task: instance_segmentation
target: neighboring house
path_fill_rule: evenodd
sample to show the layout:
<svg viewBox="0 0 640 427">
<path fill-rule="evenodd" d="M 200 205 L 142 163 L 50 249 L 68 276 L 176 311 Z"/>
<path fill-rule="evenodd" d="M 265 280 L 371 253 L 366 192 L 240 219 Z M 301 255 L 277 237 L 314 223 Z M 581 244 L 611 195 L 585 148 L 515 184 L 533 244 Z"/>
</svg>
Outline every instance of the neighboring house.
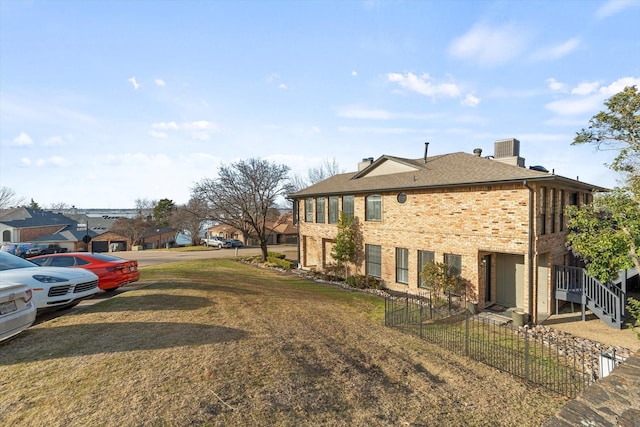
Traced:
<svg viewBox="0 0 640 427">
<path fill-rule="evenodd" d="M 104 232 L 91 240 L 90 245 L 90 252 L 106 252 L 127 251 L 132 250 L 132 244 L 131 239 L 111 231 Z"/>
<path fill-rule="evenodd" d="M 268 237 L 267 242 L 268 245 L 286 244 L 293 244 L 297 243 L 298 231 L 294 224 L 292 211 L 279 215 L 277 220 L 267 222 L 266 228 Z M 221 224 L 209 227 L 206 233 L 206 237 L 221 237 L 225 239 L 232 238 L 242 241 L 246 245 L 259 245 L 259 241 L 255 233 L 250 233 L 245 242 L 242 231 L 230 226 Z"/>
<path fill-rule="evenodd" d="M 0 214 L 0 231 L 3 243 L 16 242 L 31 242 L 41 244 L 58 244 L 69 251 L 86 250 L 86 245 L 81 238 L 88 233 L 74 220 L 61 214 L 43 210 L 21 207 L 4 210 Z M 88 234 L 93 237 L 98 234 L 89 230 Z"/>
<path fill-rule="evenodd" d="M 479 309 L 495 304 L 524 310 L 536 324 L 550 314 L 555 296 L 553 286 L 553 266 L 558 264 L 573 265 L 577 263 L 565 246 L 566 222 L 563 212 L 568 205 L 580 205 L 591 202 L 594 192 L 607 189 L 554 174 L 541 167 L 524 168 L 524 158 L 519 157 L 519 141 L 515 139 L 495 141 L 495 150 L 492 156 L 482 157 L 482 150 L 476 149 L 473 154 L 461 152 L 427 157 L 415 160 L 384 155 L 376 160 L 369 158 L 360 163 L 358 171 L 334 176 L 291 195 L 298 220 L 300 262 L 301 268 L 322 270 L 335 262 L 330 256 L 340 211 L 357 218 L 362 234 L 362 255 L 353 272 L 379 277 L 389 289 L 417 293 L 422 286 L 419 273 L 425 263 L 431 260 L 446 263 L 474 285 Z"/>
<path fill-rule="evenodd" d="M 142 245 L 144 249 L 153 249 L 171 247 L 176 244 L 176 230 L 168 227 L 160 227 L 147 232 L 143 234 L 142 239 Z"/>
</svg>

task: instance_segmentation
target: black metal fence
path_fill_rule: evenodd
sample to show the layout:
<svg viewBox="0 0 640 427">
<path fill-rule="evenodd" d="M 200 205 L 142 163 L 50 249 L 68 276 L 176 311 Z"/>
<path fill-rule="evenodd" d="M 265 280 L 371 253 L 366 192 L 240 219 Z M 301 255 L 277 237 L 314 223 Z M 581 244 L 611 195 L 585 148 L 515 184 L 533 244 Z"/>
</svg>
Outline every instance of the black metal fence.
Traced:
<svg viewBox="0 0 640 427">
<path fill-rule="evenodd" d="M 387 297 L 385 301 L 385 325 L 420 337 L 431 343 L 436 344 L 456 354 L 463 355 L 568 397 L 573 398 L 602 375 L 603 368 L 608 373 L 619 361 L 615 354 L 601 353 L 577 344 L 572 340 L 557 338 L 552 335 L 539 333 L 526 327 L 515 327 L 510 323 L 498 322 L 450 305 L 434 305 L 429 295 L 408 295 L 404 297 Z M 614 366 L 600 366 L 604 363 Z"/>
</svg>

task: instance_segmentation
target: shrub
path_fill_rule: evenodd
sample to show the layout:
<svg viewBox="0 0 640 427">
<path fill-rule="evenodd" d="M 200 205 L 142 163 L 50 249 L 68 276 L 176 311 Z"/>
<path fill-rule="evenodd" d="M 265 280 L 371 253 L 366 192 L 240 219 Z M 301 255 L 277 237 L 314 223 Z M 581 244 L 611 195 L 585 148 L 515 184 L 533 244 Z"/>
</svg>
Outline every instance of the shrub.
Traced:
<svg viewBox="0 0 640 427">
<path fill-rule="evenodd" d="M 290 269 L 293 267 L 293 263 L 285 259 L 284 260 L 284 256 L 280 257 L 271 255 L 271 253 L 270 252 L 267 258 L 267 265 L 273 267 L 277 267 L 285 269 Z M 280 254 L 275 254 L 278 255 Z"/>
<path fill-rule="evenodd" d="M 277 252 L 273 252 L 269 251 L 267 254 L 268 259 L 269 258 L 272 258 L 285 259 L 285 254 L 282 254 Z"/>
<path fill-rule="evenodd" d="M 383 283 L 379 279 L 372 276 L 364 275 L 353 275 L 345 279 L 345 283 L 352 287 L 359 289 L 383 289 Z"/>
<path fill-rule="evenodd" d="M 632 318 L 632 322 L 629 322 L 629 326 L 631 327 L 640 340 L 640 301 L 633 298 L 629 298 L 627 308 Z"/>
</svg>

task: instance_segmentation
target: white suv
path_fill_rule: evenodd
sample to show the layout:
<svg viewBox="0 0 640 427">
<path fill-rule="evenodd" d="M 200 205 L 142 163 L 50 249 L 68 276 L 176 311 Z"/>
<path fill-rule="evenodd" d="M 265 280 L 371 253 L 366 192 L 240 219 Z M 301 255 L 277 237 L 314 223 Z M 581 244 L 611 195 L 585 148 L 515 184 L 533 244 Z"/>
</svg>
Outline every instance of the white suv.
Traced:
<svg viewBox="0 0 640 427">
<path fill-rule="evenodd" d="M 205 246 L 212 247 L 217 247 L 218 249 L 222 248 L 225 242 L 225 241 L 222 237 L 216 236 L 212 236 L 212 237 L 203 239 L 203 243 Z"/>
</svg>

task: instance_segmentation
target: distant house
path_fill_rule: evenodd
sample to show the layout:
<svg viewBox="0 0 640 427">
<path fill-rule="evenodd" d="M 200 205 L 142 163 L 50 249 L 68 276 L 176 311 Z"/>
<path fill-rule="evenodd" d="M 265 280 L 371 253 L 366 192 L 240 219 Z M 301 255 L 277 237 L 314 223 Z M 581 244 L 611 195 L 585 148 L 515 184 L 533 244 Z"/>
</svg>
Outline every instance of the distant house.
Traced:
<svg viewBox="0 0 640 427">
<path fill-rule="evenodd" d="M 0 231 L 3 243 L 18 242 L 30 242 L 40 244 L 57 244 L 70 251 L 89 250 L 83 240 L 84 236 L 88 235 L 92 238 L 98 235 L 95 231 L 85 229 L 83 224 L 61 214 L 43 210 L 21 207 L 4 210 L 0 212 Z"/>
<path fill-rule="evenodd" d="M 295 199 L 294 211 L 298 217 L 300 268 L 323 270 L 335 262 L 330 254 L 338 230 L 337 225 L 340 211 L 357 218 L 361 228 L 363 244 L 362 260 L 351 271 L 380 278 L 389 289 L 417 293 L 424 285 L 419 274 L 427 261 L 444 262 L 474 286 L 479 308 L 497 305 L 525 311 L 535 323 L 550 315 L 554 299 L 553 270 L 555 265 L 577 265 L 565 244 L 567 229 L 564 211 L 567 206 L 591 203 L 594 191 L 607 190 L 587 183 L 557 175 L 541 167 L 526 168 L 519 154 L 519 141 L 514 139 L 496 141 L 493 156 L 483 157 L 480 148 L 471 153 L 458 152 L 428 157 L 413 159 L 384 155 L 376 159 L 364 158 L 357 171 L 334 176 L 291 195 Z"/>
<path fill-rule="evenodd" d="M 287 212 L 279 216 L 276 220 L 268 222 L 266 226 L 268 237 L 267 241 L 268 245 L 287 244 L 285 243 L 293 244 L 297 243 L 298 231 L 294 224 L 292 212 Z M 206 237 L 221 237 L 225 239 L 233 238 L 241 241 L 246 245 L 259 245 L 259 241 L 256 235 L 251 232 L 245 240 L 241 230 L 223 224 L 219 224 L 208 228 Z"/>
</svg>

